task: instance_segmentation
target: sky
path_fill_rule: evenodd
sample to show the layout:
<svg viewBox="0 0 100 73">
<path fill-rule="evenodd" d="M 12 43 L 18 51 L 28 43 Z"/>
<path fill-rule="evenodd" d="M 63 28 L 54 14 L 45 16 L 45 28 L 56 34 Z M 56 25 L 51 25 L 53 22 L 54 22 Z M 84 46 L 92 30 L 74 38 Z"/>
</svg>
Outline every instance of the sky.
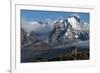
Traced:
<svg viewBox="0 0 100 73">
<path fill-rule="evenodd" d="M 89 24 L 90 22 L 89 23 L 90 17 L 89 13 L 84 13 L 80 12 L 82 13 L 76 12 L 62 12 L 58 11 L 60 12 L 56 11 L 46 11 L 32 10 L 21 10 L 21 19 L 26 22 L 38 21 L 48 19 L 55 20 L 61 17 L 67 17 L 71 15 L 75 15 L 74 14 L 79 16 L 80 17 L 82 21 L 84 21 Z"/>
<path fill-rule="evenodd" d="M 52 21 L 58 20 L 58 19 L 62 17 L 66 18 L 73 15 L 78 15 L 76 16 L 80 17 L 81 21 L 85 22 L 89 24 L 90 17 L 89 13 L 85 13 L 73 12 L 67 12 L 53 11 L 46 11 L 32 10 L 21 10 L 21 17 L 20 15 L 21 19 L 21 27 L 27 32 L 35 31 L 36 32 L 47 33 L 53 29 L 54 25 L 51 21 L 50 24 L 45 25 L 45 24 L 44 22 L 41 26 L 40 22 L 39 24 L 38 21 L 45 21 L 49 19 Z"/>
</svg>

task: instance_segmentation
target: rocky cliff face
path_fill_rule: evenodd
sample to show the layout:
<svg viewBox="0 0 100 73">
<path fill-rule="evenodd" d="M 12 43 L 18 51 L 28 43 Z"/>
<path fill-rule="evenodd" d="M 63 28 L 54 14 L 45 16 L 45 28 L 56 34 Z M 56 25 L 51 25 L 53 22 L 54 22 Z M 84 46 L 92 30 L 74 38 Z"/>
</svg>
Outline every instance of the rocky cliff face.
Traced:
<svg viewBox="0 0 100 73">
<path fill-rule="evenodd" d="M 26 43 L 28 38 L 27 39 L 27 34 L 23 28 L 21 28 L 21 45 L 25 44 Z"/>
<path fill-rule="evenodd" d="M 54 21 L 49 20 L 42 22 L 44 21 L 38 22 L 37 22 L 39 26 L 40 28 L 40 26 L 44 28 L 41 29 L 45 28 L 45 32 L 44 29 L 42 32 L 42 30 L 37 32 L 37 31 L 32 30 L 32 31 L 27 33 L 22 27 L 21 29 L 21 45 L 25 45 L 24 46 L 31 44 L 35 47 L 36 46 L 41 46 L 41 44 L 44 45 L 46 45 L 47 48 L 47 45 L 50 46 L 65 45 L 69 43 L 77 42 L 77 40 L 80 41 L 84 41 L 89 40 L 89 24 L 85 23 L 87 22 L 82 22 L 80 18 L 76 16 L 70 16 L 68 17 L 63 18 L 63 17 L 58 19 Z M 32 25 L 31 29 L 33 27 Z M 47 42 L 44 41 L 47 40 Z"/>
<path fill-rule="evenodd" d="M 87 24 L 84 23 L 86 22 L 82 22 L 79 17 L 73 16 L 68 16 L 70 17 L 60 19 L 60 20 L 56 22 L 53 30 L 51 33 L 51 43 L 54 45 L 61 45 L 65 44 L 66 41 L 69 42 L 71 41 L 71 43 L 76 42 L 76 40 L 85 41 L 85 40 L 89 40 L 89 27 L 88 29 L 89 25 Z"/>
</svg>

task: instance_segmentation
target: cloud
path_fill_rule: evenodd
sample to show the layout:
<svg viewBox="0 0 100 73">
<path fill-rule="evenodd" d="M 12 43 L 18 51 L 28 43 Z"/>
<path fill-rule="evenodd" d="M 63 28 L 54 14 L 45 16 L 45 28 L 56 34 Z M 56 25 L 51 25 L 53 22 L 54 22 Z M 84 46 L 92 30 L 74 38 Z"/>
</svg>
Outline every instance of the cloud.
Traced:
<svg viewBox="0 0 100 73">
<path fill-rule="evenodd" d="M 53 28 L 53 24 L 52 23 L 46 24 L 45 23 L 41 24 L 38 22 L 34 21 L 28 22 L 30 21 L 22 21 L 21 27 L 27 32 L 31 32 L 32 31 L 45 33 L 51 31 Z"/>
</svg>

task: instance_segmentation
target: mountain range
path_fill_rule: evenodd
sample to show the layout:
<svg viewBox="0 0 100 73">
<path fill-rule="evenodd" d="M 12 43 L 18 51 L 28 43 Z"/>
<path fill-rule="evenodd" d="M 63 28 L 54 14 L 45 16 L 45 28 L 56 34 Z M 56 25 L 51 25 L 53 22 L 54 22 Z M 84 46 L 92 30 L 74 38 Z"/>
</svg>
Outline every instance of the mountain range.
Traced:
<svg viewBox="0 0 100 73">
<path fill-rule="evenodd" d="M 81 18 L 77 16 L 70 16 L 65 18 L 63 17 L 59 18 L 56 20 L 47 19 L 45 20 L 39 21 L 35 21 L 31 22 L 28 24 L 22 25 L 21 28 L 21 46 L 33 45 L 36 44 L 34 45 L 40 44 L 37 46 L 39 46 L 44 43 L 49 46 L 65 45 L 69 43 L 76 43 L 78 41 L 88 41 L 89 39 L 89 24 L 81 20 Z"/>
</svg>

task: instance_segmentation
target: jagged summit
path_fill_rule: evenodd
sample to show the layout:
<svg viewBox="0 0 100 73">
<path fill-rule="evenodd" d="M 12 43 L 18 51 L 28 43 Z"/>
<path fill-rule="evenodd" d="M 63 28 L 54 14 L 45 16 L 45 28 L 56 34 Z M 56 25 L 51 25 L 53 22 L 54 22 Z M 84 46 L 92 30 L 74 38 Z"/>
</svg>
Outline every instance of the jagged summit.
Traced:
<svg viewBox="0 0 100 73">
<path fill-rule="evenodd" d="M 23 38 L 27 38 L 28 40 L 26 41 L 36 42 L 36 43 L 41 42 L 45 42 L 45 40 L 48 41 L 48 44 L 57 45 L 63 45 L 68 43 L 70 42 L 72 43 L 77 41 L 75 40 L 79 40 L 83 41 L 85 40 L 89 40 L 89 24 L 86 24 L 88 23 L 82 21 L 80 17 L 76 15 L 70 15 L 72 16 L 65 17 L 61 17 L 55 20 L 48 19 L 41 21 L 43 20 L 39 21 L 35 21 L 35 24 L 34 22 L 31 24 L 28 24 L 28 27 L 31 25 L 31 29 L 31 31 L 27 33 L 27 32 L 23 32 L 23 30 L 21 30 L 22 36 L 21 40 L 22 39 L 23 42 Z M 25 31 L 26 28 L 25 27 L 24 30 Z M 30 29 L 30 28 L 28 28 L 26 29 Z"/>
</svg>

